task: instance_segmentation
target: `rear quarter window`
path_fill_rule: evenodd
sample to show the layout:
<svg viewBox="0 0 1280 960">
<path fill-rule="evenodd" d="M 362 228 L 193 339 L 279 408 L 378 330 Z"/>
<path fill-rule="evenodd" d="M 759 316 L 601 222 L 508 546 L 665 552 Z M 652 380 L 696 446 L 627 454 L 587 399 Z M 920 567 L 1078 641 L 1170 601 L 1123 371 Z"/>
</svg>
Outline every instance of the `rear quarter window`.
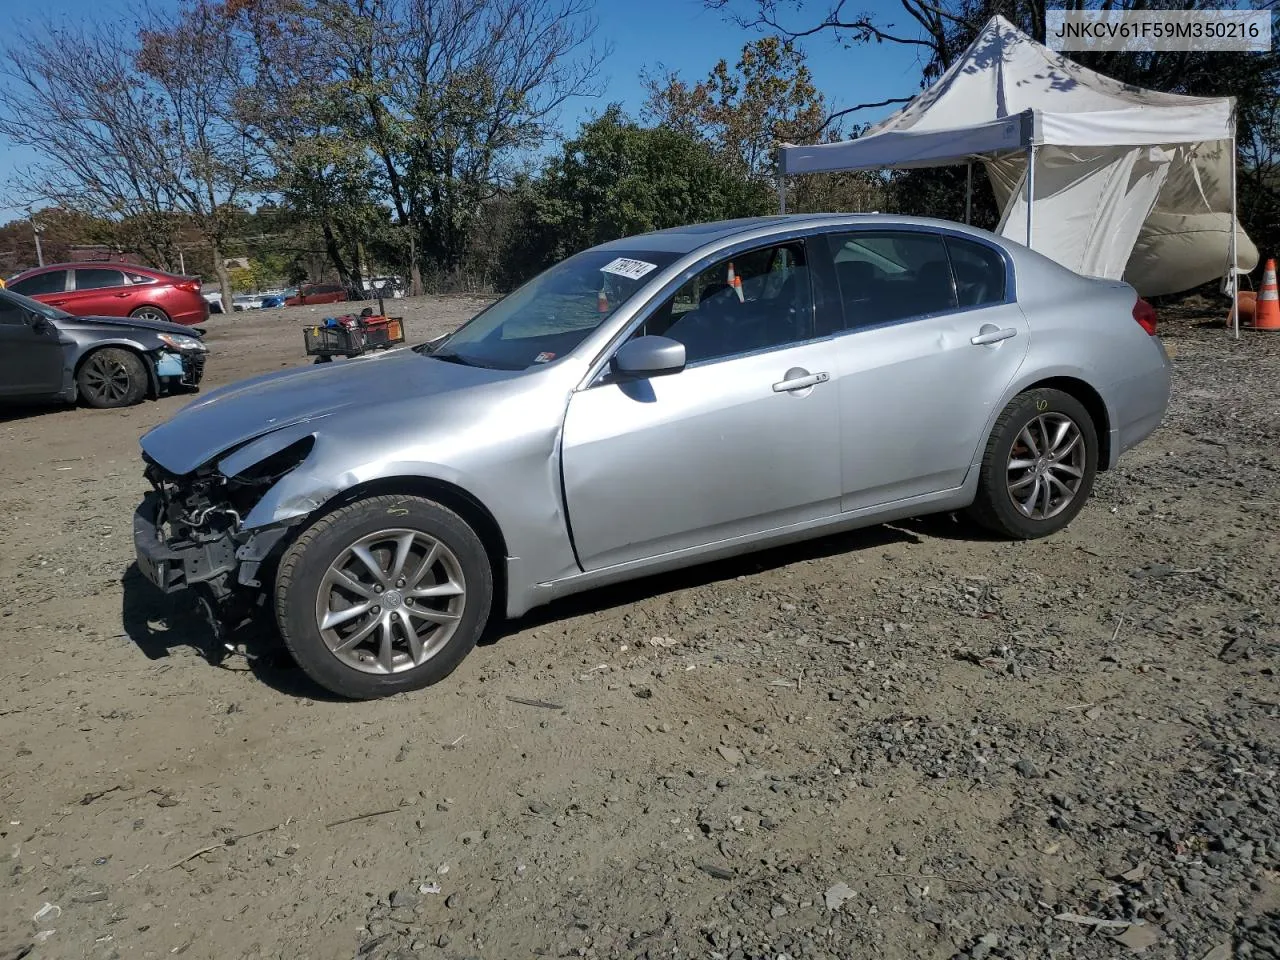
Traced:
<svg viewBox="0 0 1280 960">
<path fill-rule="evenodd" d="M 111 269 L 92 268 L 75 270 L 75 290 L 87 290 L 126 285 L 123 271 Z"/>
<path fill-rule="evenodd" d="M 959 307 L 972 307 L 1001 303 L 1006 299 L 1006 264 L 999 252 L 985 244 L 952 236 L 946 236 L 946 243 L 955 279 Z"/>
</svg>

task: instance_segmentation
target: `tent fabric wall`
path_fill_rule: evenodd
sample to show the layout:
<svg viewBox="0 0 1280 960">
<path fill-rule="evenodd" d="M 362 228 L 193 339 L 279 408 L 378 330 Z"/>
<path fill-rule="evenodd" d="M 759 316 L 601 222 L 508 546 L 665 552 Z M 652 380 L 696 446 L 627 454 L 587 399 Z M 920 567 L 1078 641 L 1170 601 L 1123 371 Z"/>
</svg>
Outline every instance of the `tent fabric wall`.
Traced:
<svg viewBox="0 0 1280 960">
<path fill-rule="evenodd" d="M 1001 233 L 1025 243 L 1027 218 L 1025 188 L 1028 153 L 1035 154 L 1032 247 L 1084 274 L 1126 279 L 1145 296 L 1186 290 L 1228 273 L 1234 197 L 1229 183 L 1234 145 L 1234 99 L 1179 96 L 1128 86 L 1083 67 L 1036 42 L 999 15 L 989 21 L 972 44 L 941 78 L 906 106 L 853 141 L 807 146 L 784 145 L 779 152 L 780 172 L 789 174 L 856 169 L 906 168 L 982 161 L 1001 209 Z M 1256 267 L 1259 252 L 1238 227 L 1236 267 L 1244 272 Z"/>
</svg>

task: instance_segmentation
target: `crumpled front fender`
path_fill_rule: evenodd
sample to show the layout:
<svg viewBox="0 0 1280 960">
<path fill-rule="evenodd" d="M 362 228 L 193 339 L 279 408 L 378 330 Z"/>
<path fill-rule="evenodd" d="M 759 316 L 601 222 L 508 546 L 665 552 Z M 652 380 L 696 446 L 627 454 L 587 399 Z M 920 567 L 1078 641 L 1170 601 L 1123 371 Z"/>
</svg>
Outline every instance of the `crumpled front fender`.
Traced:
<svg viewBox="0 0 1280 960">
<path fill-rule="evenodd" d="M 323 470 L 307 461 L 272 486 L 243 520 L 242 528 L 246 530 L 294 521 L 315 512 L 344 491 L 371 481 L 395 477 L 420 477 L 443 481 L 469 491 L 466 477 L 455 469 L 443 464 L 427 462 L 378 461 L 338 472 Z"/>
</svg>

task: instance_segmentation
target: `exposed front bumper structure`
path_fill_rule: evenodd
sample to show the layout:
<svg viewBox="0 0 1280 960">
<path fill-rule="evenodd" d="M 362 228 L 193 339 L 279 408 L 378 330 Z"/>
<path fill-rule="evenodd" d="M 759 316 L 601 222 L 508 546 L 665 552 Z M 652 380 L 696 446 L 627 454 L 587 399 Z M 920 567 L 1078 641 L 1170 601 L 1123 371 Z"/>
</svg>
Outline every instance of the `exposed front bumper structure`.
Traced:
<svg viewBox="0 0 1280 960">
<path fill-rule="evenodd" d="M 198 388 L 203 378 L 207 354 L 205 350 L 190 349 L 179 351 L 162 350 L 153 356 L 156 376 L 161 383 L 171 384 L 175 383 L 189 389 Z"/>
<path fill-rule="evenodd" d="M 238 566 L 234 537 L 229 531 L 216 539 L 203 542 L 186 541 L 171 547 L 164 538 L 162 521 L 163 503 L 159 494 L 149 493 L 134 513 L 133 530 L 136 558 L 140 570 L 146 578 L 165 592 L 173 592 L 197 584 L 210 582 L 235 571 Z"/>
<path fill-rule="evenodd" d="M 198 476 L 176 477 L 149 463 L 146 473 L 154 488 L 136 509 L 132 523 L 137 566 L 145 578 L 167 594 L 191 589 L 220 641 L 267 597 L 258 573 L 290 530 L 287 526 L 242 530 L 240 515 L 234 503 L 235 490 L 220 476 L 211 472 Z"/>
</svg>

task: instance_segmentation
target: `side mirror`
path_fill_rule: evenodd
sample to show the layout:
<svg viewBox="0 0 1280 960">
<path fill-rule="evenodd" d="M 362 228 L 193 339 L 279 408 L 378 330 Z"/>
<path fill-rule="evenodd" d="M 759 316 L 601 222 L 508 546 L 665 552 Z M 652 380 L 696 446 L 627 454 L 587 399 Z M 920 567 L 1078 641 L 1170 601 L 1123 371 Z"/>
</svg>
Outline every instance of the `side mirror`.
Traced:
<svg viewBox="0 0 1280 960">
<path fill-rule="evenodd" d="M 616 375 L 631 378 L 647 378 L 678 373 L 684 369 L 686 362 L 685 344 L 663 336 L 642 336 L 624 343 L 610 360 L 610 369 Z"/>
</svg>

